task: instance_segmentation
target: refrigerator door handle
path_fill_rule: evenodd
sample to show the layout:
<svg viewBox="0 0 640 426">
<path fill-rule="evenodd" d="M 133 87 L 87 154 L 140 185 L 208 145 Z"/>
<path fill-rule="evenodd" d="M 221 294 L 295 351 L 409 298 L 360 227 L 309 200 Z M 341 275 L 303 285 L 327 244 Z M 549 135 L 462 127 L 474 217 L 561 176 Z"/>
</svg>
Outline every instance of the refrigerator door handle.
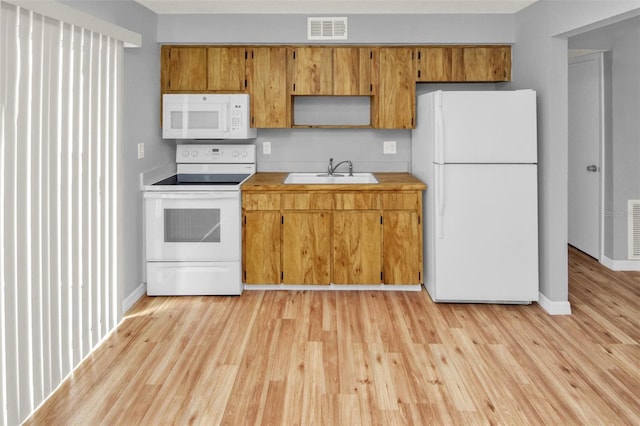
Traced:
<svg viewBox="0 0 640 426">
<path fill-rule="evenodd" d="M 439 239 L 443 239 L 444 235 L 443 218 L 445 210 L 444 183 L 444 166 L 436 164 L 435 166 L 436 174 L 436 179 L 437 183 L 436 190 L 437 215 L 436 219 L 437 227 L 437 234 Z"/>
<path fill-rule="evenodd" d="M 435 163 L 442 164 L 444 163 L 444 121 L 442 103 L 442 99 L 439 97 L 436 98 L 435 113 L 435 128 L 434 161 Z"/>
</svg>

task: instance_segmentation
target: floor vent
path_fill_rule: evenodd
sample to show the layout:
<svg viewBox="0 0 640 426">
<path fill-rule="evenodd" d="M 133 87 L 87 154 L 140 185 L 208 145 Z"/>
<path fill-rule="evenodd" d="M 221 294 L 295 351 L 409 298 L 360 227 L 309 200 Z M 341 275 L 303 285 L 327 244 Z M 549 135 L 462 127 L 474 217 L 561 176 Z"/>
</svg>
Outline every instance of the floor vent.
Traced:
<svg viewBox="0 0 640 426">
<path fill-rule="evenodd" d="M 636 260 L 640 260 L 640 200 L 628 200 L 628 244 L 629 248 L 628 255 L 629 259 Z"/>
<path fill-rule="evenodd" d="M 347 17 L 308 17 L 308 40 L 347 40 Z"/>
</svg>

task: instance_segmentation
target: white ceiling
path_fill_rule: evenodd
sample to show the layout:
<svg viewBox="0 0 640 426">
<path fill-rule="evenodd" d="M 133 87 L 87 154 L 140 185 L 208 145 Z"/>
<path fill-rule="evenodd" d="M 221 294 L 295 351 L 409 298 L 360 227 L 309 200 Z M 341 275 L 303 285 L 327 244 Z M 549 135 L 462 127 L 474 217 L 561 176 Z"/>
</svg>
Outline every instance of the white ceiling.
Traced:
<svg viewBox="0 0 640 426">
<path fill-rule="evenodd" d="M 475 0 L 275 0 L 134 0 L 158 14 L 319 14 L 326 15 L 349 14 L 480 14 L 486 13 L 511 14 L 523 9 L 538 0 L 513 0 L 497 1 Z"/>
</svg>

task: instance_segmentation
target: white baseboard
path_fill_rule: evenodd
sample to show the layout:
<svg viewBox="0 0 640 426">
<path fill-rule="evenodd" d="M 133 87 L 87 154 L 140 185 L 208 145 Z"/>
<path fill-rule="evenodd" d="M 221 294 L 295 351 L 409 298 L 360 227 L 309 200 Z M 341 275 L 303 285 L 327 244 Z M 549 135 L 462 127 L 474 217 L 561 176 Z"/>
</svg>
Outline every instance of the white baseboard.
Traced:
<svg viewBox="0 0 640 426">
<path fill-rule="evenodd" d="M 640 261 L 636 260 L 614 260 L 604 256 L 601 262 L 602 266 L 603 265 L 611 270 L 616 271 L 640 271 Z"/>
<path fill-rule="evenodd" d="M 127 297 L 123 300 L 123 313 L 126 313 L 140 298 L 146 294 L 146 284 L 142 283 Z"/>
<path fill-rule="evenodd" d="M 550 315 L 571 315 L 571 306 L 569 301 L 551 301 L 545 296 L 541 293 L 539 293 L 539 298 L 537 303 Z"/>
<path fill-rule="evenodd" d="M 269 290 L 305 291 L 323 291 L 327 290 L 350 291 L 369 291 L 373 290 L 380 291 L 421 291 L 423 285 L 385 285 L 381 284 L 363 285 L 339 285 L 335 284 L 323 285 L 309 285 L 275 284 L 244 284 L 244 291 L 258 290 L 262 291 Z"/>
</svg>

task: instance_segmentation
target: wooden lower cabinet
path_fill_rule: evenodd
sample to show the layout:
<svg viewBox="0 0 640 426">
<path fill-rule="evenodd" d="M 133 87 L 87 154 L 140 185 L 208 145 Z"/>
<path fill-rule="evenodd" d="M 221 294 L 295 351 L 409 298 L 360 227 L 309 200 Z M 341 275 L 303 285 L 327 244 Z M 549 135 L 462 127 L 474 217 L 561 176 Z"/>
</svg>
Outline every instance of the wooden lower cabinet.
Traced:
<svg viewBox="0 0 640 426">
<path fill-rule="evenodd" d="M 248 284 L 276 284 L 281 282 L 281 259 L 280 255 L 281 233 L 281 216 L 280 211 L 246 211 L 244 216 L 243 237 L 243 258 L 244 282 Z"/>
<path fill-rule="evenodd" d="M 243 194 L 243 249 L 244 283 L 249 284 L 302 284 L 315 285 L 342 284 L 422 284 L 422 254 L 421 191 L 357 192 L 287 192 L 265 191 Z"/>
<path fill-rule="evenodd" d="M 379 211 L 349 211 L 334 211 L 333 216 L 333 227 L 332 231 L 333 241 L 333 260 L 332 264 L 333 284 L 381 284 L 382 236 L 382 228 Z"/>
<path fill-rule="evenodd" d="M 420 218 L 416 211 L 383 211 L 383 280 L 385 284 L 422 284 L 422 244 Z"/>
<path fill-rule="evenodd" d="M 331 222 L 331 212 L 285 211 L 282 216 L 282 245 L 283 273 L 282 282 L 286 284 L 330 284 Z"/>
</svg>

